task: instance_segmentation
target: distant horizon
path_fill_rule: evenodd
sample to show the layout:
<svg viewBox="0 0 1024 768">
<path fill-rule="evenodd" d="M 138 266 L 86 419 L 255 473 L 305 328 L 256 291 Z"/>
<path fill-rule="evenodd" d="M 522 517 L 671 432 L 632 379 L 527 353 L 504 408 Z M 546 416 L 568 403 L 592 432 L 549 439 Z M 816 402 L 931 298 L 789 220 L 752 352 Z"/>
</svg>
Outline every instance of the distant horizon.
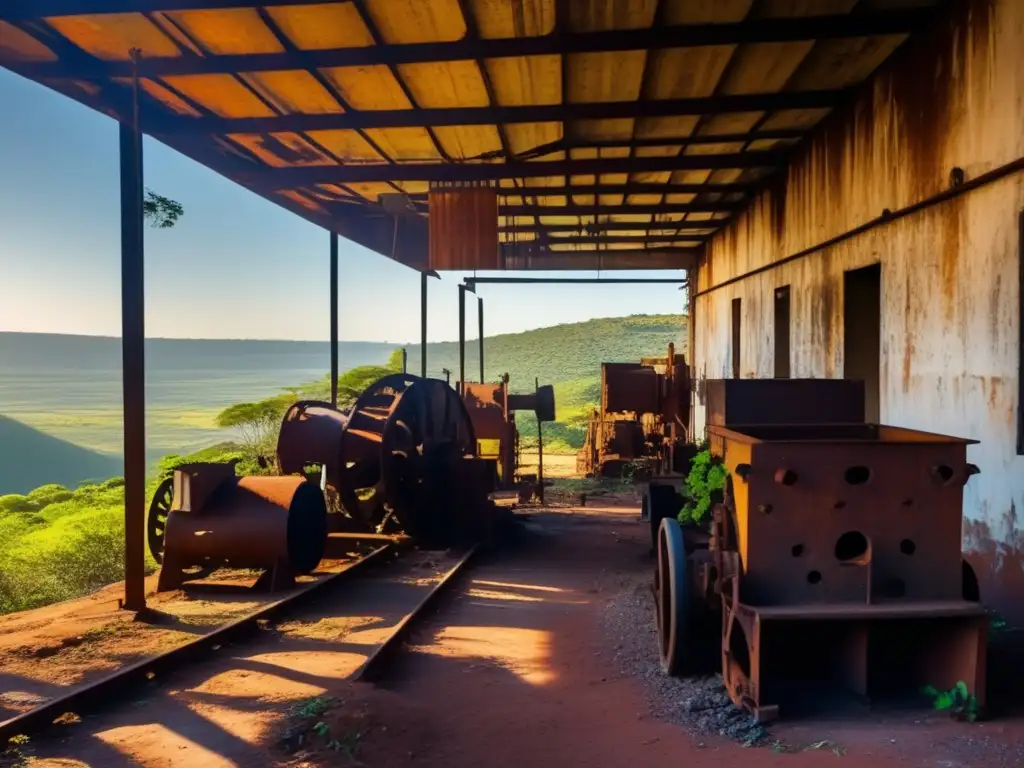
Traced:
<svg viewBox="0 0 1024 768">
<path fill-rule="evenodd" d="M 266 338 L 248 337 L 210 337 L 146 336 L 145 341 L 217 341 L 236 342 L 298 343 L 331 344 L 329 339 Z M 673 316 L 685 317 L 685 312 L 671 313 L 661 313 L 653 312 L 593 317 L 576 321 L 559 322 L 518 331 L 506 331 L 489 335 L 485 331 L 484 338 L 518 335 L 561 326 L 585 324 L 591 322 L 632 317 L 650 317 Z M 38 336 L 101 339 L 120 341 L 122 337 L 114 335 L 65 332 L 37 331 L 16 331 L 0 329 L 0 335 Z M 411 341 L 358 339 L 339 339 L 337 343 L 376 344 L 381 345 L 420 346 L 421 340 L 417 338 Z M 457 343 L 459 338 L 428 340 L 428 344 L 438 344 Z M 478 339 L 476 335 L 468 335 L 469 330 L 476 331 L 476 324 L 467 321 L 467 341 Z"/>
</svg>

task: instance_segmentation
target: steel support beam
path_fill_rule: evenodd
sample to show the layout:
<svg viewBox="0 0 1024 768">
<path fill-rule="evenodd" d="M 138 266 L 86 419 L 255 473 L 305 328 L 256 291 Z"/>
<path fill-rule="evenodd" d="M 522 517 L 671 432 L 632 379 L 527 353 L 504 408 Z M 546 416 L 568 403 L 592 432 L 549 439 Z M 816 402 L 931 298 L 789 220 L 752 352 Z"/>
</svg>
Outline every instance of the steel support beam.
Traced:
<svg viewBox="0 0 1024 768">
<path fill-rule="evenodd" d="M 520 249 L 503 253 L 504 270 L 582 271 L 633 270 L 676 270 L 689 268 L 695 264 L 704 251 L 703 247 L 692 248 L 622 251 L 589 251 L 567 252 Z"/>
<path fill-rule="evenodd" d="M 518 233 L 537 233 L 544 232 L 548 234 L 569 233 L 582 235 L 606 233 L 642 231 L 648 234 L 652 231 L 669 231 L 673 233 L 669 238 L 686 239 L 686 235 L 676 235 L 677 232 L 713 230 L 727 223 L 727 219 L 717 219 L 710 221 L 673 221 L 635 222 L 615 222 L 603 221 L 593 224 L 523 224 L 499 227 L 499 231 L 507 234 Z M 632 209 L 618 209 L 611 213 L 632 213 Z M 558 215 L 549 213 L 541 215 Z M 534 241 L 519 241 L 523 243 Z"/>
<path fill-rule="evenodd" d="M 465 335 L 465 299 L 466 287 L 460 284 L 458 288 L 459 314 L 459 388 L 460 395 L 464 389 L 465 377 L 465 344 L 466 340 Z"/>
<path fill-rule="evenodd" d="M 146 59 L 139 63 L 141 76 L 220 73 L 405 64 L 409 63 L 504 58 L 541 55 L 646 50 L 672 48 L 791 42 L 911 33 L 923 27 L 935 16 L 934 9 L 922 8 L 858 14 L 841 14 L 795 18 L 765 18 L 724 23 L 669 25 L 579 33 L 561 31 L 543 36 L 484 39 L 469 35 L 457 41 L 382 45 L 313 51 Z M 23 21 L 63 15 L 165 11 L 253 6 L 249 0 L 70 0 L 40 0 L 36 2 L 8 2 L 0 12 L 0 19 Z M 129 71 L 123 62 L 111 62 L 80 72 L 70 72 L 55 64 L 35 66 L 45 77 L 67 77 L 128 76 Z M 274 0 L 273 5 L 308 4 L 302 0 Z"/>
<path fill-rule="evenodd" d="M 664 284 L 685 285 L 687 280 L 683 278 L 674 279 L 668 278 L 559 278 L 494 277 L 465 278 L 466 284 L 471 287 L 481 284 L 500 284 L 511 285 L 534 284 Z"/>
<path fill-rule="evenodd" d="M 293 114 L 268 117 L 180 117 L 163 110 L 151 110 L 145 115 L 147 132 L 174 134 L 196 134 L 259 133 L 403 127 L 428 127 L 535 122 L 667 117 L 735 112 L 832 108 L 847 94 L 847 90 L 826 90 L 744 94 L 675 99 L 533 105 L 350 111 L 345 113 Z"/>
<path fill-rule="evenodd" d="M 331 231 L 330 236 L 330 332 L 331 348 L 330 352 L 331 402 L 333 406 L 337 407 L 338 401 L 338 381 L 339 371 L 338 348 L 338 332 L 339 328 L 338 305 L 338 234 Z"/>
<path fill-rule="evenodd" d="M 482 297 L 478 297 L 478 323 L 479 341 L 478 339 L 479 355 L 480 382 L 485 383 L 484 350 L 484 307 Z"/>
<path fill-rule="evenodd" d="M 421 333 L 420 342 L 421 364 L 421 377 L 427 378 L 427 344 L 428 308 L 428 276 L 427 272 L 421 272 L 421 284 L 420 288 L 421 294 L 421 306 L 420 329 Z"/>
<path fill-rule="evenodd" d="M 142 136 L 129 125 L 119 124 L 120 164 L 122 361 L 125 537 L 125 581 L 123 607 L 128 610 L 139 611 L 146 609 L 144 580 L 145 576 L 146 460 L 145 407 L 145 325 Z"/>
<path fill-rule="evenodd" d="M 499 197 L 516 196 L 549 196 L 623 194 L 627 195 L 640 194 L 653 195 L 682 194 L 748 194 L 756 188 L 756 183 L 740 183 L 728 184 L 708 183 L 704 184 L 682 183 L 659 184 L 655 183 L 600 184 L 561 186 L 546 186 L 527 183 L 513 187 L 499 187 L 498 192 Z M 427 196 L 423 194 L 408 195 L 415 202 L 427 203 Z"/>
</svg>

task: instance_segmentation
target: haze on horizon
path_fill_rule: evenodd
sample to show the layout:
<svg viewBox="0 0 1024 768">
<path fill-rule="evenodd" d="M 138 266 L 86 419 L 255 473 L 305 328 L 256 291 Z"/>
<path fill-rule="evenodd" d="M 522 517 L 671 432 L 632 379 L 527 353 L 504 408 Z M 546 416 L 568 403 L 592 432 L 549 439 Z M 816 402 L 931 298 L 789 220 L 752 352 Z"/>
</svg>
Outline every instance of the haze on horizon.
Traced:
<svg viewBox="0 0 1024 768">
<path fill-rule="evenodd" d="M 9 118 L 0 123 L 0 255 L 0 331 L 120 336 L 120 290 L 118 132 L 114 121 L 41 86 L 0 69 L 0 90 Z M 145 185 L 182 203 L 186 214 L 173 230 L 146 229 L 147 337 L 306 340 L 325 340 L 329 337 L 328 278 L 329 234 L 324 231 L 149 138 L 144 143 Z M 602 317 L 682 312 L 686 296 L 674 285 L 572 285 L 488 286 L 477 289 L 484 300 L 486 336 Z M 419 273 L 342 238 L 340 242 L 340 336 L 342 340 L 406 342 L 419 340 Z M 447 273 L 429 283 L 428 332 L 431 342 L 458 338 L 457 286 L 464 274 Z M 467 336 L 476 337 L 477 315 L 475 296 L 467 294 Z M 592 273 L 560 273 L 556 276 L 596 276 Z M 676 273 L 657 273 L 657 277 L 683 277 Z M 625 278 L 646 273 L 614 273 Z"/>
</svg>

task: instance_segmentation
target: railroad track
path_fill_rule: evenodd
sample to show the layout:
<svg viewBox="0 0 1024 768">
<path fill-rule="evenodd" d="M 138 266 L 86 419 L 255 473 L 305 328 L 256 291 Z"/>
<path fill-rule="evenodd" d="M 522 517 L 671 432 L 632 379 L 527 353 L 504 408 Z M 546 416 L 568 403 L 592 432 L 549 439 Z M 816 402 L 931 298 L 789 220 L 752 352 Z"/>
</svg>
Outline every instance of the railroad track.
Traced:
<svg viewBox="0 0 1024 768">
<path fill-rule="evenodd" d="M 91 683 L 77 687 L 34 708 L 0 723 L 0 745 L 15 735 L 39 735 L 56 726 L 55 721 L 70 713 L 80 716 L 111 708 L 110 702 L 124 701 L 127 693 L 144 685 L 162 684 L 171 678 L 174 672 L 209 658 L 227 645 L 245 643 L 267 623 L 286 618 L 309 605 L 314 599 L 325 597 L 344 587 L 351 592 L 370 585 L 378 585 L 394 574 L 395 564 L 403 561 L 395 544 L 385 543 L 351 562 L 344 570 L 311 584 L 284 598 L 262 606 L 255 611 L 161 654 L 139 661 Z M 459 578 L 478 552 L 474 545 L 459 554 L 453 563 L 420 597 L 350 676 L 350 680 L 371 682 L 380 678 L 409 634 Z"/>
</svg>

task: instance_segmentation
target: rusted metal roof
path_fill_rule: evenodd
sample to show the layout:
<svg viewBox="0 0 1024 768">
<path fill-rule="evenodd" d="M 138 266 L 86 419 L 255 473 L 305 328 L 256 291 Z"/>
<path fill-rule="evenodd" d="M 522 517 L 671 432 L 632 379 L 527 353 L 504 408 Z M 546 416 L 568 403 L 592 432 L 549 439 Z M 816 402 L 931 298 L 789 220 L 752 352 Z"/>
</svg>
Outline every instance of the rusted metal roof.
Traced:
<svg viewBox="0 0 1024 768">
<path fill-rule="evenodd" d="M 237 0 L 26 0 L 0 5 L 0 64 L 120 120 L 130 123 L 134 67 L 140 83 L 139 121 L 143 132 L 317 224 L 418 269 L 427 268 L 426 194 L 431 183 L 461 181 L 499 185 L 501 258 L 506 269 L 683 268 L 693 265 L 704 240 L 749 201 L 753 189 L 785 164 L 787 152 L 913 33 L 928 24 L 944 0 L 354 0 L 329 2 L 281 0 L 261 7 Z M 381 205 L 381 195 L 406 195 L 401 211 Z"/>
</svg>

